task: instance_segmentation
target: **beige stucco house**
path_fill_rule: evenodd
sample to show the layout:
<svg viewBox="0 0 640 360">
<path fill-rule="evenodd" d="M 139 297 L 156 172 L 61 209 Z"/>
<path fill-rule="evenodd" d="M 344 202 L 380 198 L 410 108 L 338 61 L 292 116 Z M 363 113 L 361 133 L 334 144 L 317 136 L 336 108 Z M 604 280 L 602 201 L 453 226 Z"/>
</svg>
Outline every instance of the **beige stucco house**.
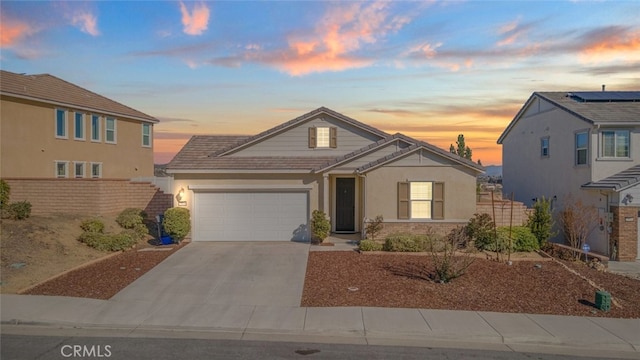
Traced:
<svg viewBox="0 0 640 360">
<path fill-rule="evenodd" d="M 484 170 L 481 166 L 424 142 L 399 134 L 391 135 L 332 110 L 322 107 L 253 136 L 194 136 L 167 166 L 167 172 L 173 175 L 177 206 L 185 206 L 191 210 L 193 224 L 191 237 L 195 241 L 237 241 L 278 240 L 309 241 L 309 222 L 312 211 L 318 209 L 329 215 L 333 233 L 362 233 L 365 220 L 382 214 L 386 233 L 397 231 L 425 231 L 428 226 L 442 233 L 468 221 L 476 210 L 476 176 Z"/>
<path fill-rule="evenodd" d="M 640 209 L 640 91 L 601 91 L 597 92 L 534 92 L 497 141 L 503 146 L 503 185 L 505 194 L 515 193 L 515 199 L 529 205 L 542 196 L 552 199 L 556 216 L 563 207 L 569 196 L 597 209 L 598 217 L 587 241 L 593 251 L 621 260 L 634 260 L 640 256 L 639 245 L 638 217 Z M 562 240 L 561 234 L 555 240 Z"/>
<path fill-rule="evenodd" d="M 89 178 L 122 179 L 154 176 L 153 152 L 153 125 L 158 123 L 158 119 L 49 74 L 31 75 L 18 74 L 0 70 L 0 135 L 1 153 L 0 176 L 4 178 Z"/>
</svg>

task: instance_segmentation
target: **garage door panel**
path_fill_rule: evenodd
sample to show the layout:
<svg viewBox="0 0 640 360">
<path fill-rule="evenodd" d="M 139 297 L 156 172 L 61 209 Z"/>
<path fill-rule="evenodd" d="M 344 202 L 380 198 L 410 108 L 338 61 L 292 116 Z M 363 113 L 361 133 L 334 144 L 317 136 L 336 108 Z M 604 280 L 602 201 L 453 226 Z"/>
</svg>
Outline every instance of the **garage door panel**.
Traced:
<svg viewBox="0 0 640 360">
<path fill-rule="evenodd" d="M 309 235 L 307 230 L 308 214 L 308 194 L 304 192 L 236 192 L 230 193 L 215 192 L 211 193 L 196 193 L 194 201 L 194 241 L 281 241 L 285 240 L 308 241 Z"/>
</svg>

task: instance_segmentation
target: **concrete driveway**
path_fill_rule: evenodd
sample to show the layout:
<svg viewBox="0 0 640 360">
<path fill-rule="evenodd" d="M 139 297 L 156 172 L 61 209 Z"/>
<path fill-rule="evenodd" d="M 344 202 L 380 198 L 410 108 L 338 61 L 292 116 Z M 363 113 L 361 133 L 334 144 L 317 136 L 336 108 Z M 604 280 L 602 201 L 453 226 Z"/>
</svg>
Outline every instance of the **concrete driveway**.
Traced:
<svg viewBox="0 0 640 360">
<path fill-rule="evenodd" d="M 244 242 L 240 243 L 212 242 L 195 242 L 187 245 L 120 292 L 111 299 L 120 302 L 152 302 L 157 306 L 161 304 L 188 304 L 268 306 L 300 306 L 309 249 L 309 244 L 290 242 Z"/>
</svg>

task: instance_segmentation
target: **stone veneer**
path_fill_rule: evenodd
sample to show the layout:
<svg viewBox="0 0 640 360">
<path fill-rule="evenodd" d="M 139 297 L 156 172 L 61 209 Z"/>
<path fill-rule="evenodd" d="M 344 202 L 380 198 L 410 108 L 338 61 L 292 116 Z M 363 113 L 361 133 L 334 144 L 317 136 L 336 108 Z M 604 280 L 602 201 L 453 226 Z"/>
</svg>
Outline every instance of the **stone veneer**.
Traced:
<svg viewBox="0 0 640 360">
<path fill-rule="evenodd" d="M 377 239 L 383 239 L 390 234 L 403 232 L 407 233 L 422 234 L 426 234 L 429 228 L 437 234 L 446 235 L 453 229 L 457 227 L 461 227 L 466 225 L 466 222 L 462 223 L 454 222 L 385 222 L 382 230 L 379 235 L 376 236 Z"/>
<path fill-rule="evenodd" d="M 637 224 L 639 207 L 623 206 L 624 207 L 612 206 L 611 210 L 613 214 L 612 230 L 610 240 L 617 249 L 617 255 L 615 260 L 622 261 L 635 261 L 637 256 L 638 244 L 638 226 Z"/>
</svg>

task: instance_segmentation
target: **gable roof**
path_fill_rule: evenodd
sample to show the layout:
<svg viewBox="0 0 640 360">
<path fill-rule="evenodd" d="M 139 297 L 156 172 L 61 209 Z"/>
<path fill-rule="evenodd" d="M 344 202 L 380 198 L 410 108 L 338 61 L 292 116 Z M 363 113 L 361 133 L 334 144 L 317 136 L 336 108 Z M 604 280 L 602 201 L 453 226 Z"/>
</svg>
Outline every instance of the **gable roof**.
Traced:
<svg viewBox="0 0 640 360">
<path fill-rule="evenodd" d="M 211 154 L 214 155 L 223 155 L 243 149 L 270 136 L 283 132 L 290 128 L 312 119 L 318 115 L 323 113 L 333 117 L 346 123 L 381 137 L 382 138 L 388 137 L 389 134 L 332 110 L 325 107 L 321 107 L 312 111 L 293 119 L 253 136 L 251 136 L 239 141 L 235 144 L 229 146 Z"/>
<path fill-rule="evenodd" d="M 620 191 L 640 183 L 640 164 L 639 164 L 601 180 L 584 184 L 580 187 L 587 189 L 602 189 Z"/>
<path fill-rule="evenodd" d="M 75 108 L 81 110 L 93 111 L 148 122 L 158 123 L 158 119 L 98 94 L 56 77 L 48 74 L 27 75 L 14 73 L 8 71 L 0 70 L 0 94 L 13 97 L 43 102 L 59 106 Z"/>
<path fill-rule="evenodd" d="M 616 92 L 614 91 L 598 92 L 534 92 L 525 103 L 498 139 L 497 143 L 501 144 L 510 131 L 524 114 L 529 106 L 535 98 L 540 98 L 592 125 L 640 125 L 640 91 L 634 91 Z"/>
</svg>

